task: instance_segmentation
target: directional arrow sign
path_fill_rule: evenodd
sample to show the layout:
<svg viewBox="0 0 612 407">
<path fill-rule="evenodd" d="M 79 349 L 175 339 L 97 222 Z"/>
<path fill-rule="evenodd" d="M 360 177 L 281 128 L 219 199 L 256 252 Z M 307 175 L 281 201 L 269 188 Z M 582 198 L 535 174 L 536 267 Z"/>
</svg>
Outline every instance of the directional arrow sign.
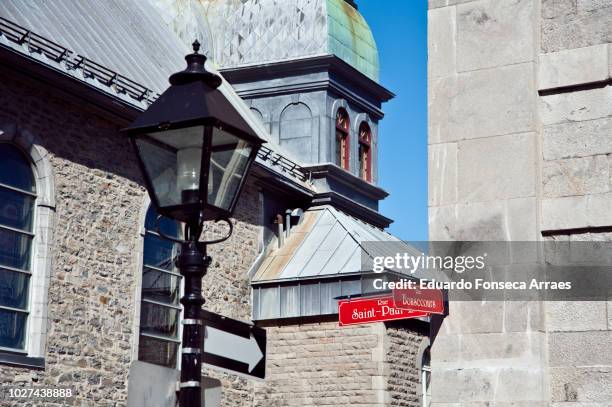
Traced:
<svg viewBox="0 0 612 407">
<path fill-rule="evenodd" d="M 203 363 L 215 367 L 258 378 L 265 378 L 266 330 L 247 323 L 235 320 L 207 311 L 203 311 L 204 321 L 204 344 Z"/>
</svg>

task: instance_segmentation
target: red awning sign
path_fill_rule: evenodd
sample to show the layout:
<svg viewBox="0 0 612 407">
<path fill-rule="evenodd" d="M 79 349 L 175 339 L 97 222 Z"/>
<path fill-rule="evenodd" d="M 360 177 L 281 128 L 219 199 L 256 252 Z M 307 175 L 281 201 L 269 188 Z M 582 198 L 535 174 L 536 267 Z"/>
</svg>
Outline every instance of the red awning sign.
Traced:
<svg viewBox="0 0 612 407">
<path fill-rule="evenodd" d="M 384 321 L 406 319 L 429 316 L 424 312 L 418 312 L 397 308 L 394 305 L 392 296 L 383 296 L 385 297 L 364 298 L 349 300 L 342 300 L 338 302 L 339 326 L 369 323 Z"/>
<path fill-rule="evenodd" d="M 444 304 L 443 293 L 441 290 L 431 289 L 418 289 L 397 289 L 393 290 L 394 306 L 401 309 L 438 314 L 444 314 Z"/>
</svg>

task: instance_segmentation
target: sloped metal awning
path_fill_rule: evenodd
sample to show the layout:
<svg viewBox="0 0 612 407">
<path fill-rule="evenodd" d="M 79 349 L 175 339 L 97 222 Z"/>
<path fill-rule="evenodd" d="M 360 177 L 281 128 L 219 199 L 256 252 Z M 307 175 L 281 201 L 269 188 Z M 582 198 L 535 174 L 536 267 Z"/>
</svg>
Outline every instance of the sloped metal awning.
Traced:
<svg viewBox="0 0 612 407">
<path fill-rule="evenodd" d="M 387 278 L 392 274 L 417 279 L 429 279 L 425 271 L 420 270 L 412 274 L 406 275 L 394 270 L 387 270 L 382 274 L 375 274 L 367 261 L 362 261 L 362 256 L 371 259 L 376 256 L 393 256 L 400 250 L 415 256 L 422 255 L 420 251 L 389 233 L 348 215 L 329 205 L 310 208 L 306 211 L 300 224 L 292 228 L 290 235 L 281 248 L 274 248 L 267 254 L 254 273 L 251 282 L 253 289 L 253 320 L 260 320 L 302 317 L 333 314 L 337 313 L 337 298 L 344 296 L 357 296 L 371 294 L 371 283 L 374 278 Z"/>
<path fill-rule="evenodd" d="M 373 271 L 362 266 L 362 255 L 372 258 L 376 256 L 393 256 L 399 247 L 406 252 L 417 256 L 422 253 L 415 248 L 386 232 L 349 215 L 329 205 L 325 205 L 312 208 L 305 212 L 301 223 L 291 229 L 291 233 L 281 248 L 275 249 L 268 254 L 254 274 L 252 280 L 253 284 L 322 278 L 364 273 Z M 366 242 L 394 242 L 391 248 L 383 244 L 365 245 Z M 421 271 L 411 276 L 415 278 L 426 278 Z"/>
</svg>

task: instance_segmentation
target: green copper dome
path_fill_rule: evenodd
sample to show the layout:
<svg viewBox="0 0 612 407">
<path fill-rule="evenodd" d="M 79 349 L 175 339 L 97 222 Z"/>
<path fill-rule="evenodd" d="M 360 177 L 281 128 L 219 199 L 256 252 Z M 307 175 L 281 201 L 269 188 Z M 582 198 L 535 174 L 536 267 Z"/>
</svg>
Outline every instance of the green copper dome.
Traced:
<svg viewBox="0 0 612 407">
<path fill-rule="evenodd" d="M 373 80 L 378 82 L 379 78 L 379 63 L 377 47 L 372 33 L 367 23 L 361 14 L 345 0 L 327 0 L 328 27 L 329 33 L 328 39 L 329 53 L 334 54 Z"/>
<path fill-rule="evenodd" d="M 212 46 L 211 52 L 216 64 L 222 68 L 232 68 L 249 65 L 262 64 L 333 54 L 340 58 L 374 81 L 379 82 L 379 64 L 377 48 L 370 28 L 351 0 L 201 0 L 205 8 L 212 35 Z"/>
</svg>

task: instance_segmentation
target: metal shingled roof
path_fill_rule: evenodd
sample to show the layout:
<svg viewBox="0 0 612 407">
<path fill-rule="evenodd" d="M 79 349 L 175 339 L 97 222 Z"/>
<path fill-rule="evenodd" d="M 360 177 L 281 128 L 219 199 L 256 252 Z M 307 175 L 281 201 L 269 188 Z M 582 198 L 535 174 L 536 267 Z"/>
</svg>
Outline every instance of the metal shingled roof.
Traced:
<svg viewBox="0 0 612 407">
<path fill-rule="evenodd" d="M 74 51 L 74 52 L 145 85 L 158 92 L 163 91 L 168 85 L 168 75 L 184 68 L 184 55 L 190 50 L 164 22 L 155 8 L 146 1 L 122 0 L 79 0 L 55 0 L 51 1 L 37 0 L 3 0 L 0 9 L 0 16 L 16 23 Z"/>
<path fill-rule="evenodd" d="M 350 1 L 338 0 L 201 0 L 205 6 L 212 32 L 214 60 L 223 68 L 234 68 L 247 65 L 270 63 L 324 55 L 335 55 L 377 83 L 379 79 L 379 63 L 378 52 L 371 29 L 363 17 Z"/>
<path fill-rule="evenodd" d="M 362 270 L 361 259 L 364 242 L 393 242 L 402 243 L 400 239 L 384 231 L 348 215 L 329 205 L 312 208 L 305 212 L 302 222 L 293 228 L 283 247 L 273 250 L 268 254 L 254 274 L 252 282 L 257 283 L 312 278 L 323 278 L 345 274 L 358 273 L 372 270 Z M 369 253 L 369 256 L 392 255 L 396 253 L 397 245 L 389 249 L 389 253 L 385 253 L 384 245 L 377 245 L 375 253 Z M 403 244 L 404 250 L 415 255 L 420 255 L 419 251 L 407 244 Z"/>
</svg>

